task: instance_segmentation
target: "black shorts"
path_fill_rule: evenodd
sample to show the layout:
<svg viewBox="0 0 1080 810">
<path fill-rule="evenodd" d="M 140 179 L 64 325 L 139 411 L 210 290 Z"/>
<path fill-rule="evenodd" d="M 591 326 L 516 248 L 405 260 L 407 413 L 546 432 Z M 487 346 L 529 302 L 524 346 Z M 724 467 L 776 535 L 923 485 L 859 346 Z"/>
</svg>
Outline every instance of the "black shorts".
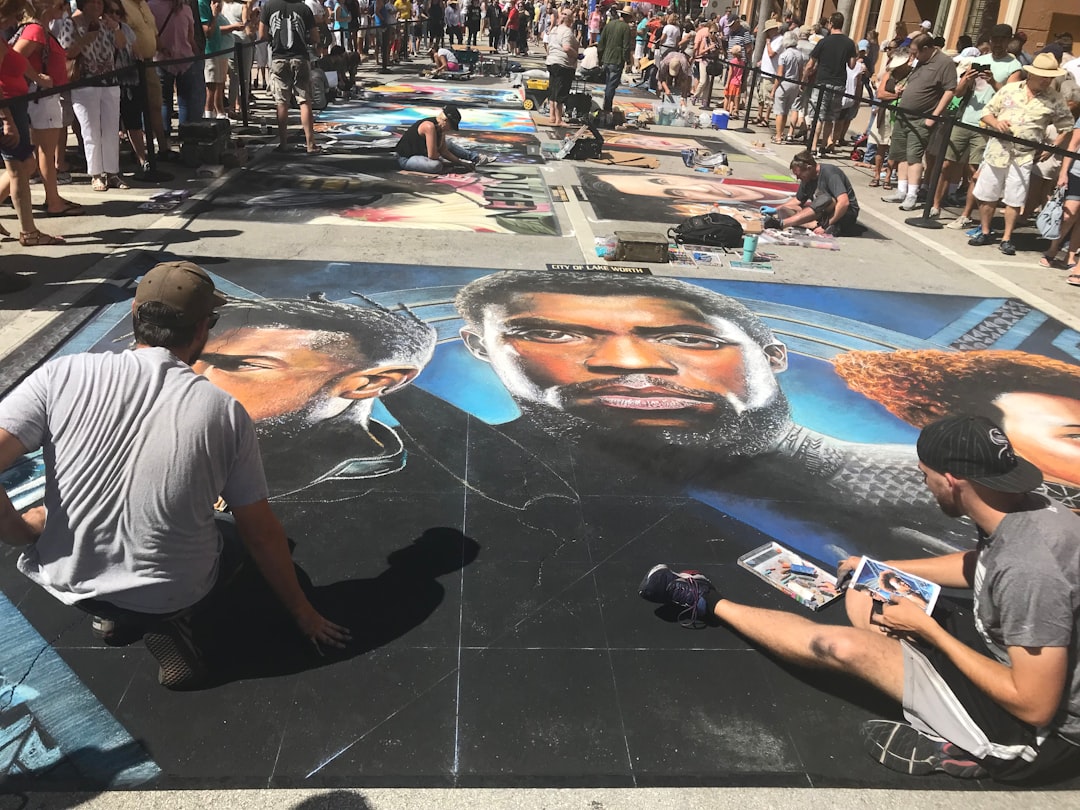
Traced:
<svg viewBox="0 0 1080 810">
<path fill-rule="evenodd" d="M 549 79 L 549 91 L 548 96 L 550 100 L 560 102 L 566 98 L 569 93 L 575 73 L 574 68 L 558 65 L 548 65 Z"/>
<path fill-rule="evenodd" d="M 958 704 L 968 718 L 993 744 L 1000 754 L 978 759 L 995 780 L 1009 782 L 1049 782 L 1076 775 L 1080 770 L 1080 746 L 1054 734 L 1040 743 L 1035 728 L 1013 716 L 975 685 L 939 649 L 929 646 L 904 644 L 910 650 L 916 650 L 933 668 L 941 679 L 924 685 L 940 692 L 944 703 Z M 972 611 L 943 599 L 934 612 L 935 617 L 953 636 L 974 649 L 990 657 L 984 641 L 975 627 Z M 909 710 L 907 665 L 905 661 L 905 713 Z M 1026 748 L 1035 754 L 1034 761 L 1030 761 L 1016 752 Z"/>
</svg>

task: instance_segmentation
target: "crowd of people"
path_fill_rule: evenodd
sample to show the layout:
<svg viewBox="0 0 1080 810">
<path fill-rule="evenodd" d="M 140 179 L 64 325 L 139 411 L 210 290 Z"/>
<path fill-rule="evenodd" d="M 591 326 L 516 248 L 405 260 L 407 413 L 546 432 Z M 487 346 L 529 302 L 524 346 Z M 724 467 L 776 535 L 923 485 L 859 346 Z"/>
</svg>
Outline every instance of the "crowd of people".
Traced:
<svg viewBox="0 0 1080 810">
<path fill-rule="evenodd" d="M 869 186 L 893 192 L 881 198 L 907 212 L 929 206 L 929 218 L 939 219 L 945 206 L 963 210 L 947 227 L 967 230 L 971 247 L 995 244 L 1004 255 L 1016 255 L 1015 228 L 1030 221 L 1054 197 L 1063 204 L 1060 236 L 1051 240 L 1039 264 L 1069 270 L 1068 283 L 1080 287 L 1080 161 L 1048 149 L 1077 152 L 1080 142 L 1080 57 L 1074 56 L 1072 35 L 1063 32 L 1029 52 L 1027 36 L 1005 24 L 994 25 L 980 40 L 960 35 L 956 54 L 946 53 L 944 40 L 927 20 L 914 30 L 898 23 L 891 38 L 882 44 L 873 29 L 856 42 L 845 33 L 845 17 L 838 12 L 814 24 L 804 24 L 792 15 L 774 15 L 757 31 L 732 8 L 722 15 L 694 20 L 673 14 L 631 12 L 629 6 L 610 20 L 627 19 L 634 31 L 634 47 L 624 66 L 666 100 L 711 110 L 714 88 L 722 90 L 723 108 L 732 116 L 748 114 L 756 125 L 770 127 L 774 144 L 810 144 L 814 160 L 853 156 L 860 167 L 872 169 Z M 930 173 L 940 157 L 943 167 L 934 189 L 928 188 Z M 549 66 L 566 60 L 547 41 Z M 991 229 L 1000 206 L 1005 226 L 999 235 Z M 575 34 L 571 39 L 571 60 L 586 41 Z M 865 127 L 851 128 L 861 110 L 869 113 Z M 563 28 L 549 35 L 564 46 Z M 759 34 L 764 47 L 754 60 Z M 553 110 L 552 123 L 559 123 L 562 114 Z"/>
</svg>

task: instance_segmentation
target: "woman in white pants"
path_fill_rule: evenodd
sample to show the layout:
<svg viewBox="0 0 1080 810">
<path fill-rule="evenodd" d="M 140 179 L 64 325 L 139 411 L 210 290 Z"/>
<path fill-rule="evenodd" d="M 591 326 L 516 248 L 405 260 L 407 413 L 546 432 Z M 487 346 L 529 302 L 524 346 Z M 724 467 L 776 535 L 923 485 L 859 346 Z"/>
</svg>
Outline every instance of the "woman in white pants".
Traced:
<svg viewBox="0 0 1080 810">
<path fill-rule="evenodd" d="M 82 133 L 88 173 L 95 191 L 105 191 L 109 188 L 128 188 L 119 175 L 120 89 L 116 77 L 108 77 L 93 85 L 73 88 L 71 92 L 72 105 Z M 82 79 L 114 71 L 116 49 L 128 43 L 114 14 L 103 15 L 103 0 L 77 0 L 81 14 L 57 36 L 69 57 L 78 60 Z"/>
</svg>

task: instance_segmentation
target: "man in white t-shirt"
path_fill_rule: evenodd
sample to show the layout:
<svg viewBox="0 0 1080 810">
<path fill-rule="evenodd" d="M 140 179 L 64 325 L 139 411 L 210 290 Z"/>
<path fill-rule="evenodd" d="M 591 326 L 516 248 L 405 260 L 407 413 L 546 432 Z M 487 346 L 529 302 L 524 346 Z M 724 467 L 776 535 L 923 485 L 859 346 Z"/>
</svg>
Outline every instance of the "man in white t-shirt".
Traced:
<svg viewBox="0 0 1080 810">
<path fill-rule="evenodd" d="M 138 285 L 132 309 L 136 349 L 117 353 L 74 354 L 54 359 L 39 367 L 0 403 L 0 470 L 28 452 L 42 449 L 46 470 L 44 505 L 20 515 L 0 488 L 0 542 L 23 548 L 18 569 L 57 599 L 95 615 L 94 632 L 110 644 L 130 643 L 140 636 L 159 664 L 159 682 L 170 689 L 202 686 L 212 672 L 191 618 L 209 610 L 245 561 L 234 534 L 303 634 L 317 645 L 345 646 L 350 632 L 319 615 L 302 590 L 293 567 L 285 532 L 268 504 L 266 484 L 252 419 L 235 399 L 192 370 L 225 301 L 204 269 L 189 262 L 166 262 L 150 270 Z M 232 512 L 236 529 L 216 523 L 213 504 L 223 497 Z"/>
<path fill-rule="evenodd" d="M 772 105 L 773 90 L 776 81 L 771 74 L 778 74 L 777 66 L 775 61 L 783 49 L 782 44 L 783 38 L 780 32 L 781 24 L 775 20 L 769 20 L 764 24 L 766 41 L 759 65 L 762 72 L 756 89 L 759 110 L 756 124 L 763 126 L 769 126 L 769 115 Z"/>
</svg>

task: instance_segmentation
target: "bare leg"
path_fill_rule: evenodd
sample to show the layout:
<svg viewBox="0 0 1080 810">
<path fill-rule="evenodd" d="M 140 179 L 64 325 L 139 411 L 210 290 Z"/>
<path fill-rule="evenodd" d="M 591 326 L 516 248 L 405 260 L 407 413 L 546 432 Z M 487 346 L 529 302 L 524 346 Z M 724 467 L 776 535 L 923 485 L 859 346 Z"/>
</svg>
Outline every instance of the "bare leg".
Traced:
<svg viewBox="0 0 1080 810">
<path fill-rule="evenodd" d="M 805 618 L 787 612 L 751 607 L 721 599 L 716 605 L 714 613 L 718 619 L 762 648 L 786 661 L 807 667 L 826 669 L 847 673 L 861 678 L 899 702 L 903 699 L 903 659 L 900 642 L 867 629 L 820 625 Z"/>
<path fill-rule="evenodd" d="M 45 234 L 38 234 L 38 229 L 33 217 L 29 182 L 30 176 L 35 167 L 35 159 L 33 155 L 20 162 L 5 160 L 8 175 L 11 180 L 11 194 L 18 218 L 21 233 L 20 240 L 24 237 L 38 235 L 49 243 L 56 241 L 62 243 L 62 239 L 51 237 Z M 40 240 L 34 239 L 35 244 Z"/>
<path fill-rule="evenodd" d="M 984 234 L 989 234 L 991 230 L 991 225 L 994 212 L 996 208 L 996 202 L 987 202 L 979 201 L 979 208 L 981 229 Z"/>
<path fill-rule="evenodd" d="M 309 152 L 314 150 L 316 147 L 313 125 L 313 118 L 312 105 L 306 101 L 299 104 L 301 122 L 305 135 L 306 145 Z"/>
<path fill-rule="evenodd" d="M 1020 214 L 1020 209 L 1006 205 L 1004 208 L 1004 219 L 1005 221 L 1002 241 L 1006 242 L 1011 241 L 1012 234 Z"/>
</svg>

